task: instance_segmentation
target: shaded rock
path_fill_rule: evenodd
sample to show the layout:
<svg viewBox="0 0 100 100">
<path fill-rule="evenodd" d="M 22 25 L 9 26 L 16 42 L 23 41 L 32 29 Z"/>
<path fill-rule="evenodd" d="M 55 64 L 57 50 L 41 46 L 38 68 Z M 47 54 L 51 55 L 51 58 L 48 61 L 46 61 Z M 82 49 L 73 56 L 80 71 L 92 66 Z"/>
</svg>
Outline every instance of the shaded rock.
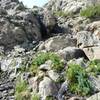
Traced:
<svg viewBox="0 0 100 100">
<path fill-rule="evenodd" d="M 57 24 L 57 21 L 55 17 L 52 12 L 48 10 L 44 10 L 43 13 L 43 19 L 41 20 L 42 24 L 41 28 L 42 26 L 42 30 L 43 36 L 44 38 L 47 37 L 48 37 L 52 35 L 51 33 L 55 33 L 53 31 L 55 28 Z"/>
<path fill-rule="evenodd" d="M 68 61 L 75 58 L 78 59 L 79 58 L 83 58 L 87 60 L 90 60 L 88 58 L 82 49 L 77 48 L 73 47 L 68 47 L 66 48 L 62 49 L 64 50 L 59 50 L 58 53 L 62 58 Z"/>
<path fill-rule="evenodd" d="M 11 49 L 15 46 L 19 44 L 21 44 L 34 41 L 39 41 L 41 38 L 40 27 L 38 21 L 35 16 L 34 17 L 31 11 L 25 11 L 18 13 L 19 14 L 13 16 L 13 17 L 10 18 L 10 15 L 9 17 L 5 19 L 6 18 L 1 18 L 0 21 L 0 45 L 3 46 L 4 46 L 5 50 L 7 50 Z"/>
<path fill-rule="evenodd" d="M 43 81 L 40 82 L 39 87 L 39 93 L 42 98 L 42 100 L 46 100 L 44 99 L 49 96 L 54 96 L 54 98 L 57 94 L 58 89 L 57 88 L 55 84 L 50 78 L 46 77 L 44 77 Z"/>
</svg>

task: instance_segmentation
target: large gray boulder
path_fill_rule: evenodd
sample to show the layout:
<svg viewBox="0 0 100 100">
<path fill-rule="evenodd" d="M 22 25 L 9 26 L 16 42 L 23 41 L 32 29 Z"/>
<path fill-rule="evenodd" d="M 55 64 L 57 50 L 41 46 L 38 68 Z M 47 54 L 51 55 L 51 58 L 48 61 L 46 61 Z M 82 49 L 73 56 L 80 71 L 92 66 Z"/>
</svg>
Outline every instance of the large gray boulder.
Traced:
<svg viewBox="0 0 100 100">
<path fill-rule="evenodd" d="M 65 48 L 63 50 L 59 50 L 58 53 L 62 58 L 68 61 L 74 59 L 74 58 L 78 59 L 79 58 L 83 58 L 87 60 L 89 60 L 87 56 L 86 55 L 83 50 L 75 47 L 69 47 Z"/>
<path fill-rule="evenodd" d="M 39 87 L 39 93 L 42 98 L 42 100 L 43 100 L 47 99 L 45 98 L 49 96 L 54 96 L 54 98 L 57 94 L 58 90 L 56 84 L 53 82 L 55 81 L 53 81 L 49 78 L 48 77 L 44 77 L 43 81 L 40 82 Z"/>
<path fill-rule="evenodd" d="M 47 50 L 48 51 L 57 51 L 61 49 L 65 49 L 63 48 L 71 46 L 74 47 L 77 45 L 77 40 L 75 38 L 71 38 L 65 35 L 61 35 L 63 36 L 58 36 L 52 37 L 50 38 L 40 45 L 41 49 L 43 48 Z M 69 43 L 69 41 L 70 41 L 70 42 Z M 41 46 L 42 46 L 42 47 L 41 48 Z M 39 49 L 40 49 L 40 48 L 39 47 Z"/>
</svg>

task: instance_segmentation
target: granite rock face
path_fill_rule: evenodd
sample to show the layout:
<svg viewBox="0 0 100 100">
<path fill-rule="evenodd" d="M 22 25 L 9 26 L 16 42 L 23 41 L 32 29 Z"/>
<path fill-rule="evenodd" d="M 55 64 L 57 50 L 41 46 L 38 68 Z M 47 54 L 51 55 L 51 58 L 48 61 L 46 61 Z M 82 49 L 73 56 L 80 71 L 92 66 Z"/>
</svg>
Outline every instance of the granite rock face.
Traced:
<svg viewBox="0 0 100 100">
<path fill-rule="evenodd" d="M 1 15 L 0 16 L 0 46 L 4 46 L 5 49 L 10 49 L 17 45 L 22 44 L 26 42 L 39 41 L 41 38 L 40 26 L 38 21 L 36 17 L 35 17 L 30 9 L 30 12 L 27 8 L 25 11 L 25 9 L 23 10 L 24 5 L 20 5 L 20 7 L 17 6 L 21 3 L 14 1 L 15 2 L 11 1 L 8 1 L 8 0 L 4 2 L 2 0 L 0 11 Z M 12 7 L 8 5 L 13 3 L 17 3 L 15 4 L 17 5 L 12 8 L 6 8 L 8 9 L 4 8 L 7 6 Z M 22 6 L 22 10 L 21 8 Z"/>
</svg>

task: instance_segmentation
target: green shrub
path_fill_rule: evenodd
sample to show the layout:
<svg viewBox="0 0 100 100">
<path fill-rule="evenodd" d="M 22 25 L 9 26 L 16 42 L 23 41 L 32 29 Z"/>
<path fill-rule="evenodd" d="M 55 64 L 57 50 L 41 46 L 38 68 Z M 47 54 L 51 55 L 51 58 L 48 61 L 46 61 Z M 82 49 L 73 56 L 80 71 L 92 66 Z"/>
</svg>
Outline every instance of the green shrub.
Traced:
<svg viewBox="0 0 100 100">
<path fill-rule="evenodd" d="M 52 68 L 54 71 L 59 72 L 63 70 L 64 68 L 64 64 L 61 60 L 61 59 L 57 54 L 53 53 L 49 53 L 49 58 L 53 63 Z"/>
<path fill-rule="evenodd" d="M 100 76 L 100 59 L 96 59 L 94 60 L 89 62 L 88 68 L 86 70 L 87 72 L 95 76 L 99 74 Z"/>
<path fill-rule="evenodd" d="M 52 62 L 51 70 L 52 68 L 53 70 L 58 72 L 63 71 L 61 70 L 65 67 L 64 66 L 63 62 L 62 62 L 60 57 L 56 54 L 52 52 L 43 53 L 42 51 L 42 53 L 38 53 L 35 58 L 34 58 L 30 68 L 30 71 L 34 72 L 36 74 L 38 70 L 38 67 L 42 64 L 44 64 L 47 60 L 51 60 Z"/>
<path fill-rule="evenodd" d="M 66 72 L 68 80 L 69 80 L 69 90 L 73 93 L 84 96 L 87 95 L 91 94 L 92 87 L 88 78 L 88 76 L 84 68 L 83 68 L 79 65 L 73 64 L 69 64 L 68 67 L 69 67 Z"/>
<path fill-rule="evenodd" d="M 93 6 L 88 6 L 86 9 L 82 10 L 81 9 L 80 15 L 85 17 L 88 18 L 99 17 L 100 15 L 100 4 L 97 4 Z"/>
</svg>

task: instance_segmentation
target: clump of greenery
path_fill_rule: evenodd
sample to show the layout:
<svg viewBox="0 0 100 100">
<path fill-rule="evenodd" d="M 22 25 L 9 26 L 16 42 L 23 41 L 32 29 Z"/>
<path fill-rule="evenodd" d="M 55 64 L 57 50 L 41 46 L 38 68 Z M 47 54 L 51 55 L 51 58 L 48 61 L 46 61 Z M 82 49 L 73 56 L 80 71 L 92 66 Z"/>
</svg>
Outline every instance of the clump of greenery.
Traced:
<svg viewBox="0 0 100 100">
<path fill-rule="evenodd" d="M 19 77 L 17 84 L 16 82 L 15 93 L 15 99 L 18 100 L 30 100 L 31 95 L 30 94 L 28 90 L 28 86 L 26 82 L 27 81 L 25 81 L 20 78 Z"/>
<path fill-rule="evenodd" d="M 99 17 L 100 15 L 100 4 L 94 4 L 96 5 L 88 6 L 86 9 L 82 10 L 81 9 L 80 15 L 85 17 L 88 18 Z"/>
<path fill-rule="evenodd" d="M 94 60 L 89 62 L 89 64 L 86 70 L 87 72 L 95 76 L 98 75 L 100 75 L 100 59 L 96 59 Z"/>
<path fill-rule="evenodd" d="M 88 78 L 87 72 L 86 72 L 84 68 L 83 69 L 80 65 L 74 64 L 69 64 L 68 67 L 69 67 L 66 72 L 68 80 L 69 80 L 69 90 L 73 93 L 83 96 L 90 95 L 91 94 L 92 86 Z"/>
<path fill-rule="evenodd" d="M 61 70 L 65 67 L 64 66 L 63 62 L 62 62 L 60 57 L 56 54 L 52 52 L 45 52 L 47 53 L 41 52 L 40 54 L 39 52 L 36 56 L 36 58 L 34 58 L 30 68 L 30 72 L 31 71 L 36 74 L 38 71 L 38 67 L 42 64 L 44 64 L 47 60 L 51 60 L 52 62 L 52 64 L 51 69 L 52 69 L 57 72 L 63 71 Z"/>
<path fill-rule="evenodd" d="M 56 16 L 64 17 L 73 16 L 73 13 L 71 12 L 66 12 L 59 10 L 61 11 L 55 11 L 54 14 Z"/>
<path fill-rule="evenodd" d="M 34 93 L 32 96 L 32 99 L 30 100 L 40 100 L 40 96 L 38 94 Z"/>
<path fill-rule="evenodd" d="M 60 57 L 56 54 L 51 52 L 50 54 L 49 52 L 49 59 L 53 62 L 52 69 L 57 72 L 59 72 L 63 70 L 64 68 L 64 63 L 62 62 Z"/>
</svg>

